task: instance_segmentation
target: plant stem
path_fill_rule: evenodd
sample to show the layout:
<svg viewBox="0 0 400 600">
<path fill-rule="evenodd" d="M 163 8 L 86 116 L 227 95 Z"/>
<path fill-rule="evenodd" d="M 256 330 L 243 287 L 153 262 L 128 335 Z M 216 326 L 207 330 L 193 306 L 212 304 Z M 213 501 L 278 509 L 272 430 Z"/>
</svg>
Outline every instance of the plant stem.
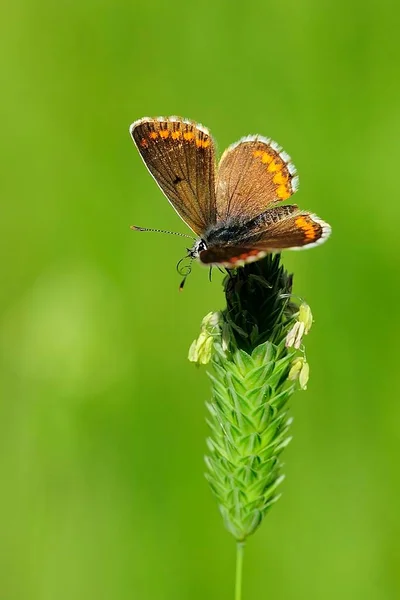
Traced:
<svg viewBox="0 0 400 600">
<path fill-rule="evenodd" d="M 237 542 L 236 565 L 236 573 L 235 596 L 235 600 L 241 600 L 242 596 L 242 583 L 243 563 L 244 549 L 245 543 L 242 541 Z"/>
</svg>

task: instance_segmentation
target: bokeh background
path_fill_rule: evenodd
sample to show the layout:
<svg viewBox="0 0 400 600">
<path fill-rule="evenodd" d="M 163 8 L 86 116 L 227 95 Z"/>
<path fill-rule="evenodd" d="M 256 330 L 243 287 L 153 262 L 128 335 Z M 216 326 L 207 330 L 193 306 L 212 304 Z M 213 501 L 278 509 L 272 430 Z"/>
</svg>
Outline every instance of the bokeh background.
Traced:
<svg viewBox="0 0 400 600">
<path fill-rule="evenodd" d="M 6 600 L 232 599 L 235 544 L 223 527 L 202 473 L 206 430 L 204 401 L 208 399 L 207 376 L 185 360 L 204 314 L 224 306 L 219 273 L 210 285 L 206 271 L 196 267 L 182 295 L 174 265 L 185 252 L 185 239 L 130 232 L 129 224 L 185 231 L 184 226 L 147 173 L 128 135 L 128 124 L 143 115 L 180 114 L 209 126 L 221 149 L 245 134 L 258 132 L 276 139 L 292 155 L 302 182 L 296 201 L 332 223 L 334 232 L 329 244 L 309 252 L 285 254 L 285 265 L 295 272 L 295 291 L 312 305 L 316 323 L 306 343 L 312 374 L 307 393 L 297 393 L 292 402 L 294 440 L 285 453 L 284 495 L 246 548 L 244 598 L 390 600 L 400 597 L 399 552 L 399 421 L 399 221 L 400 104 L 398 10 L 386 0 L 377 3 L 311 0 L 278 2 L 174 2 L 17 0 L 2 7 L 0 42 L 1 175 L 0 462 L 0 596 Z"/>
</svg>

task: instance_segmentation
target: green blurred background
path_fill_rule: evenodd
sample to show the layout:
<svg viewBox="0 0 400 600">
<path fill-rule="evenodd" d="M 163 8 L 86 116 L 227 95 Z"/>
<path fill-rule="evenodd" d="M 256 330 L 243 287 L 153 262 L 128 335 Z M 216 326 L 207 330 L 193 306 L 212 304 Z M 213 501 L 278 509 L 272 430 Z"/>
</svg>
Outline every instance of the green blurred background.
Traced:
<svg viewBox="0 0 400 600">
<path fill-rule="evenodd" d="M 399 550 L 399 313 L 399 219 L 398 180 L 400 153 L 399 8 L 384 0 L 379 3 L 311 0 L 279 2 L 147 2 L 75 0 L 61 2 L 18 0 L 3 6 L 0 38 L 2 255 L 0 342 L 1 371 L 0 444 L 1 484 L 0 596 L 6 600 L 230 599 L 233 595 L 234 543 L 223 527 L 203 475 L 207 378 L 185 359 L 203 315 L 224 305 L 219 273 L 209 285 L 206 271 L 196 267 L 182 295 L 174 265 L 185 252 L 185 240 L 130 232 L 129 224 L 186 230 L 146 171 L 127 133 L 130 122 L 143 116 L 178 114 L 203 122 L 217 138 L 220 150 L 243 135 L 257 132 L 274 138 L 292 155 L 302 182 L 296 200 L 333 224 L 333 237 L 325 246 L 305 253 L 285 253 L 285 265 L 295 272 L 295 290 L 312 305 L 316 324 L 306 344 L 312 375 L 307 393 L 297 393 L 292 403 L 294 441 L 284 453 L 286 479 L 283 496 L 246 548 L 244 598 L 388 600 L 400 597 Z"/>
</svg>

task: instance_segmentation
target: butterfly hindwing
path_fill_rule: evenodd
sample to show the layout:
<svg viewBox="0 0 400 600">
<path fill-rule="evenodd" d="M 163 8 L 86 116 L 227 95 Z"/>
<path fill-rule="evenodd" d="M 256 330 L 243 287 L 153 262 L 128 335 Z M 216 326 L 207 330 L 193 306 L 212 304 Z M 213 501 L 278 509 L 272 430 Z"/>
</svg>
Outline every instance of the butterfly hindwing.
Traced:
<svg viewBox="0 0 400 600">
<path fill-rule="evenodd" d="M 213 246 L 215 247 L 210 247 L 200 253 L 200 262 L 205 265 L 210 265 L 220 266 L 228 268 L 234 268 L 245 265 L 244 264 L 258 260 L 266 255 L 265 251 L 249 248 L 237 246 Z"/>
<path fill-rule="evenodd" d="M 299 211 L 295 205 L 290 205 L 270 209 L 239 230 L 235 225 L 230 226 L 233 232 L 230 243 L 220 243 L 211 236 L 206 250 L 200 252 L 200 261 L 205 264 L 213 264 L 233 268 L 261 258 L 268 253 L 285 249 L 297 250 L 317 245 L 323 242 L 329 235 L 331 230 L 330 226 L 315 215 L 304 211 Z M 239 236 L 235 233 L 239 231 Z"/>
<path fill-rule="evenodd" d="M 215 147 L 214 142 L 207 129 L 191 121 L 175 117 L 167 118 L 144 118 L 132 124 L 130 128 L 131 135 L 147 167 L 159 186 L 175 209 L 188 226 L 197 234 L 201 234 L 209 225 L 215 223 L 216 219 L 215 184 Z"/>
<path fill-rule="evenodd" d="M 224 153 L 219 165 L 216 187 L 216 196 L 218 219 L 224 221 L 245 216 L 250 219 L 262 213 L 272 204 L 286 200 L 296 191 L 298 184 L 295 168 L 288 155 L 272 140 L 258 136 L 249 136 L 230 146 Z"/>
<path fill-rule="evenodd" d="M 330 234 L 331 230 L 330 226 L 316 215 L 305 211 L 296 211 L 291 215 L 287 216 L 280 220 L 268 225 L 260 236 L 257 245 L 258 248 L 269 252 L 278 251 L 285 249 L 297 250 L 305 248 L 309 248 L 323 243 Z"/>
</svg>

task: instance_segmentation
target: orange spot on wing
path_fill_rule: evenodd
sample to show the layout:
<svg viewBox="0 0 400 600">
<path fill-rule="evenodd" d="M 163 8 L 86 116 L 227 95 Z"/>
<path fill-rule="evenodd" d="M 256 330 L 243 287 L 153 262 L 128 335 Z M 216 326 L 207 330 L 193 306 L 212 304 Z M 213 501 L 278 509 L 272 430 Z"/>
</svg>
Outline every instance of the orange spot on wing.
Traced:
<svg viewBox="0 0 400 600">
<path fill-rule="evenodd" d="M 144 137 L 140 142 L 140 146 L 146 148 L 148 147 L 148 142 Z"/>
<path fill-rule="evenodd" d="M 245 252 L 235 257 L 231 257 L 229 260 L 230 263 L 234 263 L 240 261 L 245 260 L 252 256 L 255 256 L 259 254 L 259 251 L 255 249 L 256 250 L 251 250 L 247 252 Z"/>
<path fill-rule="evenodd" d="M 176 140 L 181 138 L 182 134 L 182 132 L 180 131 L 173 131 L 171 135 L 172 139 Z"/>
<path fill-rule="evenodd" d="M 273 161 L 273 156 L 267 153 L 268 152 L 263 152 L 262 155 L 261 159 L 262 163 L 267 164 L 271 163 L 272 159 Z"/>
<path fill-rule="evenodd" d="M 150 134 L 150 138 L 154 140 L 155 139 L 158 137 L 158 133 L 156 131 L 152 131 Z"/>
<path fill-rule="evenodd" d="M 304 216 L 299 216 L 301 217 L 296 218 L 295 223 L 297 227 L 301 229 L 304 233 L 307 241 L 314 241 L 317 237 L 317 233 L 315 229 L 314 223 Z"/>
<path fill-rule="evenodd" d="M 280 185 L 277 189 L 276 191 L 277 195 L 281 200 L 285 200 L 289 198 L 291 195 L 291 194 L 287 186 L 285 185 Z"/>
<path fill-rule="evenodd" d="M 273 155 L 269 154 L 269 153 L 262 150 L 257 150 L 253 151 L 253 156 L 256 158 L 261 158 L 261 162 L 265 164 L 266 164 L 270 163 L 273 159 Z"/>
<path fill-rule="evenodd" d="M 169 131 L 167 130 L 161 130 L 159 133 L 160 137 L 164 139 L 168 138 L 169 136 Z"/>
<path fill-rule="evenodd" d="M 286 174 L 282 171 L 278 171 L 274 176 L 273 178 L 273 182 L 278 185 L 286 184 L 288 182 L 289 178 L 287 174 Z"/>
<path fill-rule="evenodd" d="M 199 148 L 206 148 L 209 146 L 210 142 L 208 139 L 202 140 L 204 139 L 197 138 L 196 141 L 196 146 Z"/>
<path fill-rule="evenodd" d="M 183 133 L 184 140 L 190 141 L 194 139 L 194 133 L 190 131 Z"/>
<path fill-rule="evenodd" d="M 275 158 L 268 166 L 267 171 L 270 172 L 275 172 L 281 170 L 283 165 L 280 161 L 279 163 Z"/>
</svg>

